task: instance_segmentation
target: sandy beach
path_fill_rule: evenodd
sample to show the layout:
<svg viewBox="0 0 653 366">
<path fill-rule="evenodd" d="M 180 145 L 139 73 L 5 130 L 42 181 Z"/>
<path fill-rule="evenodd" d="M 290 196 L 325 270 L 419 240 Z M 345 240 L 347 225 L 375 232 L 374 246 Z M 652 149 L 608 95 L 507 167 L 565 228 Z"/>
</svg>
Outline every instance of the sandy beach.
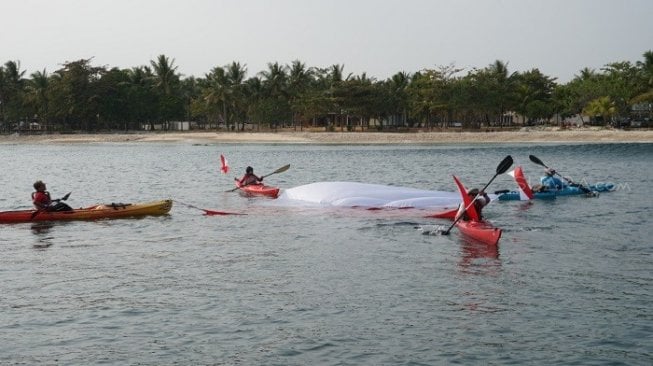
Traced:
<svg viewBox="0 0 653 366">
<path fill-rule="evenodd" d="M 0 135 L 0 144 L 29 143 L 39 144 L 62 143 L 145 142 L 181 142 L 204 143 L 218 142 L 231 143 L 261 143 L 336 144 L 418 144 L 441 143 L 504 143 L 508 142 L 521 143 L 556 143 L 560 142 L 579 143 L 653 143 L 653 130 L 632 130 L 628 131 L 615 129 L 585 128 L 562 130 L 553 128 L 541 129 L 523 129 L 517 131 L 485 132 L 406 132 L 402 133 L 392 132 L 298 132 L 289 131 L 277 132 L 160 132 L 86 134 Z"/>
</svg>

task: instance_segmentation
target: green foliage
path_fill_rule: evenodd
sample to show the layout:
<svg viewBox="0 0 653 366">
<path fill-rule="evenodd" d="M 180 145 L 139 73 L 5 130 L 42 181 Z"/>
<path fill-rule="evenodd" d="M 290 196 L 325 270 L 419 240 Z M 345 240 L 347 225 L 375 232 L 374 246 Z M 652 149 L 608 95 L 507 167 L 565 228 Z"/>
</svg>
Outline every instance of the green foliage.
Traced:
<svg viewBox="0 0 653 366">
<path fill-rule="evenodd" d="M 615 115 L 617 110 L 615 103 L 609 96 L 603 96 L 590 101 L 584 109 L 583 112 L 587 115 L 594 118 L 601 117 L 603 124 L 607 125 L 611 121 L 611 117 Z"/>
<path fill-rule="evenodd" d="M 247 67 L 237 62 L 215 67 L 202 78 L 184 77 L 178 73 L 175 61 L 162 54 L 144 66 L 125 69 L 92 66 L 90 58 L 64 63 L 60 69 L 49 74 L 46 70 L 34 72 L 27 79 L 18 61 L 8 61 L 0 67 L 0 128 L 6 131 L 23 122 L 35 119 L 48 130 L 69 131 L 77 130 L 90 131 L 118 129 L 131 130 L 177 120 L 191 120 L 203 127 L 214 128 L 218 126 L 241 130 L 246 122 L 260 126 L 325 126 L 334 130 L 353 129 L 358 126 L 365 128 L 375 119 L 377 128 L 411 126 L 447 128 L 452 122 L 462 122 L 465 127 L 502 126 L 516 122 L 509 117 L 516 113 L 526 121 L 546 122 L 556 115 L 566 117 L 583 113 L 608 121 L 614 117 L 628 117 L 633 104 L 653 101 L 653 51 L 646 51 L 642 60 L 635 63 L 621 61 L 606 65 L 599 71 L 586 68 L 567 84 L 556 84 L 556 79 L 543 74 L 536 68 L 523 72 L 509 72 L 508 63 L 498 60 L 482 69 L 466 70 L 449 65 L 412 73 L 400 72 L 385 80 L 376 80 L 363 73 L 359 75 L 345 74 L 344 65 L 332 65 L 324 68 L 308 67 L 297 59 L 289 65 L 269 62 L 267 69 L 251 77 L 247 77 Z"/>
</svg>

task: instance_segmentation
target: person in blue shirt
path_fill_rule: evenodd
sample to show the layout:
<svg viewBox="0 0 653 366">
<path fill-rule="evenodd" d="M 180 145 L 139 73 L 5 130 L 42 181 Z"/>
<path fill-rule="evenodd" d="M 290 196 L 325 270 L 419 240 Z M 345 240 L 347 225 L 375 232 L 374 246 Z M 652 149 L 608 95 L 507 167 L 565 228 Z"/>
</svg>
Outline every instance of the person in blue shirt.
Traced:
<svg viewBox="0 0 653 366">
<path fill-rule="evenodd" d="M 561 190 L 567 187 L 568 184 L 556 176 L 556 170 L 549 168 L 545 170 L 545 175 L 539 180 L 542 186 L 549 190 Z"/>
</svg>

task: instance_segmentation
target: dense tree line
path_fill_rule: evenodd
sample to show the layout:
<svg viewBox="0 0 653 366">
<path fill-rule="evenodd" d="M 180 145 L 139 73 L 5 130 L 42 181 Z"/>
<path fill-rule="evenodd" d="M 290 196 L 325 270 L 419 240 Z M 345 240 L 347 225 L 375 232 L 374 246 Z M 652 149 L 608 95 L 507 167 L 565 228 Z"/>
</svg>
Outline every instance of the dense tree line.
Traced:
<svg viewBox="0 0 653 366">
<path fill-rule="evenodd" d="M 125 69 L 92 66 L 90 58 L 67 62 L 54 72 L 36 71 L 27 78 L 18 61 L 7 61 L 0 69 L 0 130 L 11 131 L 36 122 L 46 131 L 74 131 L 139 130 L 144 126 L 165 125 L 171 121 L 193 121 L 199 128 L 224 128 L 241 131 L 247 124 L 259 128 L 324 126 L 328 129 L 365 128 L 375 121 L 374 128 L 395 127 L 445 127 L 454 121 L 470 128 L 539 122 L 558 123 L 568 116 L 585 115 L 601 123 L 630 118 L 634 106 L 653 104 L 653 51 L 646 51 L 642 60 L 633 64 L 627 61 L 608 64 L 599 71 L 584 69 L 569 83 L 559 85 L 554 78 L 543 74 L 536 68 L 523 72 L 509 72 L 507 63 L 498 60 L 484 68 L 465 71 L 452 65 L 412 73 L 400 72 L 385 80 L 377 80 L 366 75 L 345 75 L 342 64 L 325 68 L 309 67 L 298 60 L 286 65 L 270 62 L 267 69 L 251 77 L 247 77 L 247 67 L 237 62 L 215 67 L 202 78 L 184 77 L 177 71 L 176 61 L 162 54 L 148 65 Z"/>
</svg>

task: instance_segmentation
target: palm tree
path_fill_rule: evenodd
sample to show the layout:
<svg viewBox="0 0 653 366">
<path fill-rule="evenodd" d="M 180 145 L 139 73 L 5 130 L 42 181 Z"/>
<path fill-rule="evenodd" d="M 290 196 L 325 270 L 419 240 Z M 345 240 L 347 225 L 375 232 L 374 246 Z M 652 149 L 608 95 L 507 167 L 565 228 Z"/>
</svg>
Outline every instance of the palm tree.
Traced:
<svg viewBox="0 0 653 366">
<path fill-rule="evenodd" d="M 180 83 L 179 76 L 176 72 L 178 66 L 174 66 L 174 58 L 171 62 L 165 55 L 159 55 L 156 61 L 149 61 L 155 73 L 155 87 L 158 91 L 160 97 L 159 106 L 160 118 L 164 121 L 168 121 L 173 118 L 183 116 L 183 111 L 184 105 L 179 93 L 179 89 Z"/>
<path fill-rule="evenodd" d="M 7 61 L 4 65 L 4 67 L 0 67 L 0 118 L 4 121 L 7 119 L 16 121 L 23 117 L 22 99 L 24 90 L 25 80 L 23 77 L 26 71 L 20 71 L 20 61 Z"/>
<path fill-rule="evenodd" d="M 4 123 L 5 119 L 5 107 L 7 100 L 7 96 L 8 90 L 7 81 L 5 75 L 5 71 L 3 66 L 0 66 L 0 128 L 5 129 Z"/>
<path fill-rule="evenodd" d="M 296 129 L 295 119 L 296 107 L 295 105 L 297 100 L 306 92 L 309 87 L 312 80 L 313 71 L 307 68 L 306 65 L 298 60 L 294 60 L 289 68 L 288 81 L 288 88 L 289 102 L 293 111 L 291 121 L 292 126 Z M 300 124 L 300 131 L 304 125 Z"/>
<path fill-rule="evenodd" d="M 503 126 L 503 114 L 512 107 L 512 102 L 514 99 L 511 92 L 514 90 L 514 79 L 516 74 L 509 74 L 508 69 L 508 63 L 498 60 L 496 60 L 489 68 L 490 72 L 493 76 L 497 84 L 496 89 L 494 92 L 494 102 L 498 106 L 499 118 L 499 122 L 500 126 Z"/>
<path fill-rule="evenodd" d="M 269 96 L 274 97 L 278 97 L 285 96 L 286 91 L 287 73 L 287 67 L 281 65 L 277 62 L 273 63 L 268 63 L 268 70 L 260 72 L 261 78 L 262 76 L 263 85 L 268 93 Z"/>
<path fill-rule="evenodd" d="M 609 96 L 604 96 L 593 100 L 584 108 L 583 112 L 587 115 L 596 117 L 597 116 L 602 116 L 604 125 L 607 125 L 612 116 L 616 113 L 616 107 L 614 103 Z"/>
<path fill-rule="evenodd" d="M 31 74 L 31 78 L 28 82 L 27 91 L 28 92 L 27 96 L 28 100 L 32 102 L 44 126 L 44 128 L 47 132 L 48 122 L 48 95 L 47 95 L 49 84 L 49 78 L 45 68 L 42 72 L 38 71 Z"/>
<path fill-rule="evenodd" d="M 174 65 L 175 60 L 170 61 L 169 58 L 164 55 L 158 55 L 157 61 L 151 60 L 150 63 L 156 75 L 156 87 L 163 91 L 163 95 L 170 95 L 172 92 L 174 84 L 180 80 L 177 74 L 176 75 L 177 66 Z"/>
<path fill-rule="evenodd" d="M 287 71 L 287 67 L 276 63 L 268 63 L 268 70 L 260 72 L 263 87 L 266 94 L 268 112 L 266 117 L 270 123 L 274 123 L 274 128 L 290 114 L 290 110 L 287 85 L 288 78 Z"/>
<path fill-rule="evenodd" d="M 596 76 L 596 73 L 594 69 L 591 69 L 586 67 L 582 69 L 581 69 L 579 75 L 575 75 L 575 79 L 581 80 L 588 80 Z"/>
<path fill-rule="evenodd" d="M 653 102 L 653 51 L 648 51 L 643 54 L 644 61 L 638 61 L 637 66 L 639 67 L 642 78 L 643 79 L 642 92 L 640 93 L 631 100 L 631 104 L 634 104 L 648 102 Z"/>
<path fill-rule="evenodd" d="M 244 86 L 243 84 L 247 73 L 247 69 L 245 65 L 242 65 L 238 62 L 233 62 L 227 66 L 226 73 L 227 86 L 228 90 L 227 95 L 227 102 L 231 108 L 231 114 L 234 118 L 234 124 L 237 126 L 239 119 L 241 121 L 243 130 L 245 123 L 244 119 L 246 113 L 244 105 Z"/>
<path fill-rule="evenodd" d="M 256 123 L 258 131 L 260 128 L 260 122 L 262 119 L 260 111 L 261 102 L 264 97 L 264 93 L 262 80 L 259 77 L 255 76 L 248 79 L 244 82 L 243 99 L 246 106 L 246 114 L 249 121 Z"/>
<path fill-rule="evenodd" d="M 388 81 L 387 85 L 390 90 L 390 94 L 393 100 L 392 104 L 394 111 L 392 112 L 401 115 L 401 124 L 405 125 L 407 121 L 409 97 L 408 94 L 408 88 L 410 84 L 411 76 L 405 72 L 400 72 L 393 75 Z"/>
<path fill-rule="evenodd" d="M 209 74 L 206 75 L 206 81 L 208 85 L 204 92 L 204 97 L 208 110 L 214 112 L 215 115 L 221 105 L 222 109 L 222 117 L 228 130 L 229 126 L 227 116 L 227 105 L 229 90 L 229 84 L 225 69 L 222 67 L 214 67 Z"/>
</svg>

